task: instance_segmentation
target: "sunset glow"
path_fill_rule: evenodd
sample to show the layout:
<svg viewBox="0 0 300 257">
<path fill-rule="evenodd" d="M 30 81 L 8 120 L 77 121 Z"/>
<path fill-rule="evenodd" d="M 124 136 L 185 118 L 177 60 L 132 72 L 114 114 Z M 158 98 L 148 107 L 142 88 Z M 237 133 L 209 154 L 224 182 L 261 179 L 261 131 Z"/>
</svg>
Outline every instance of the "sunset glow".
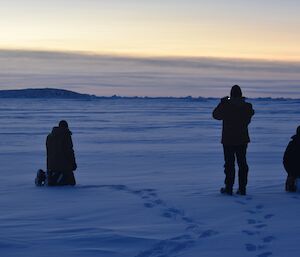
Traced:
<svg viewBox="0 0 300 257">
<path fill-rule="evenodd" d="M 23 1 L 14 0 L 0 4 L 1 26 L 0 49 L 25 49 L 36 50 L 81 51 L 85 52 L 150 56 L 182 56 L 197 57 L 201 56 L 264 59 L 293 60 L 300 60 L 300 37 L 298 30 L 300 23 L 298 12 L 300 3 L 294 0 L 282 1 L 252 1 L 238 0 L 228 1 L 224 0 L 214 1 L 172 0 L 158 1 L 118 0 L 106 1 L 78 1 L 59 0 L 45 2 L 30 0 L 25 5 Z"/>
</svg>

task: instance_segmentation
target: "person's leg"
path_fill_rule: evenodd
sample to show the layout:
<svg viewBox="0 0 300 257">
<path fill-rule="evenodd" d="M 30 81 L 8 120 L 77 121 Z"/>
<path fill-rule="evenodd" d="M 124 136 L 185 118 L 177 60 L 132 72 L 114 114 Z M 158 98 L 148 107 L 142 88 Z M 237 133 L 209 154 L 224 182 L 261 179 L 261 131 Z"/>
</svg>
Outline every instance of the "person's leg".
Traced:
<svg viewBox="0 0 300 257">
<path fill-rule="evenodd" d="M 239 146 L 237 146 L 236 149 L 237 162 L 239 167 L 239 192 L 242 194 L 246 194 L 246 189 L 248 178 L 248 174 L 249 168 L 247 162 L 246 156 L 247 152 L 247 144 Z"/>
<path fill-rule="evenodd" d="M 50 186 L 61 186 L 68 185 L 67 182 L 65 172 L 54 171 L 56 172 L 50 171 L 52 172 L 47 172 L 47 185 Z"/>
<path fill-rule="evenodd" d="M 290 166 L 289 163 L 284 163 L 284 167 L 287 173 L 287 178 L 285 184 L 285 190 L 288 192 L 296 192 L 296 183 L 297 173 L 291 164 Z"/>
<path fill-rule="evenodd" d="M 64 174 L 64 179 L 65 185 L 70 185 L 75 186 L 76 184 L 75 176 L 74 175 L 73 171 L 69 171 Z"/>
<path fill-rule="evenodd" d="M 60 185 L 58 184 L 59 178 L 60 178 L 62 173 L 58 172 L 51 171 L 47 171 L 47 185 L 50 186 L 56 186 Z"/>
<path fill-rule="evenodd" d="M 296 177 L 292 176 L 287 176 L 286 182 L 285 185 L 285 190 L 288 192 L 296 192 L 297 189 L 296 184 Z"/>
<path fill-rule="evenodd" d="M 225 182 L 226 188 L 232 192 L 232 188 L 234 184 L 235 176 L 235 163 L 234 148 L 233 146 L 229 146 L 223 145 L 224 155 L 225 165 L 224 163 Z"/>
</svg>

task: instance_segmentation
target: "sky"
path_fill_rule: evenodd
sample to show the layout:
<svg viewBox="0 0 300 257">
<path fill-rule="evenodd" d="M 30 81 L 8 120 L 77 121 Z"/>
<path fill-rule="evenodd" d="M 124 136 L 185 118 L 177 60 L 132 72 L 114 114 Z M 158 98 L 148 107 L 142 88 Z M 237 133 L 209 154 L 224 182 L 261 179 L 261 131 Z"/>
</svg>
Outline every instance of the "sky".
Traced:
<svg viewBox="0 0 300 257">
<path fill-rule="evenodd" d="M 218 94 L 218 86 L 223 80 L 224 86 L 245 77 L 239 66 L 225 72 L 215 67 L 215 76 L 210 73 L 206 76 L 202 70 L 192 70 L 199 83 L 197 90 L 191 90 L 186 84 L 192 79 L 188 75 L 191 71 L 189 66 L 183 66 L 182 58 L 203 62 L 205 58 L 216 64 L 221 59 L 241 61 L 249 61 L 251 65 L 268 62 L 280 63 L 285 69 L 300 62 L 300 17 L 297 13 L 300 9 L 300 1 L 294 0 L 169 0 L 153 0 L 149 1 L 139 0 L 58 0 L 47 1 L 29 0 L 16 0 L 4 1 L 0 0 L 1 7 L 0 12 L 0 51 L 7 57 L 1 58 L 0 67 L 12 75 L 15 70 L 22 72 L 22 68 L 17 62 L 14 71 L 6 67 L 6 63 L 16 62 L 16 53 L 29 54 L 25 65 L 29 67 L 35 66 L 37 54 L 44 52 L 43 65 L 30 73 L 43 75 L 43 67 L 53 64 L 53 59 L 65 52 L 76 56 L 85 59 L 84 54 L 98 58 L 110 56 L 110 68 L 112 73 L 127 71 L 124 66 L 120 67 L 119 58 L 127 61 L 131 58 L 150 59 L 156 58 L 156 65 L 163 57 L 173 61 L 168 63 L 170 71 L 177 60 L 181 70 L 176 69 L 176 77 L 182 74 L 179 80 L 184 84 L 180 87 L 177 80 L 174 87 L 164 85 L 166 78 L 156 79 L 165 72 L 164 76 L 171 76 L 165 69 L 159 69 L 159 64 L 153 71 L 153 66 L 143 66 L 143 76 L 154 76 L 153 80 L 161 86 L 153 92 L 151 87 L 143 80 L 136 91 L 128 87 L 128 91 L 116 87 L 109 91 L 99 84 L 95 92 L 99 94 L 109 94 L 114 92 L 128 95 L 159 94 L 163 95 L 194 94 Z M 258 70 L 247 81 L 260 81 L 262 89 L 272 95 L 277 94 L 264 80 L 268 79 L 279 82 L 285 88 L 300 79 L 296 73 L 288 72 L 281 77 L 281 73 L 275 73 L 269 78 Z M 0 88 L 7 88 L 8 84 L 15 88 L 23 88 L 22 84 L 12 77 L 10 83 L 0 83 Z M 210 90 L 201 90 L 201 84 L 205 83 L 207 76 L 220 82 L 209 82 Z M 48 81 L 36 80 L 32 76 L 32 85 L 44 85 Z M 78 66 L 73 68 L 80 74 L 86 73 L 84 65 L 80 65 L 82 70 L 78 70 Z M 134 65 L 129 61 L 132 70 L 137 69 L 141 75 L 140 67 Z M 81 91 L 90 91 L 91 87 L 77 87 Z M 117 83 L 115 79 L 107 82 L 112 85 Z M 53 86 L 64 87 L 56 81 Z M 100 75 L 103 67 L 98 63 Z M 93 83 L 102 83 L 101 79 Z M 293 96 L 296 89 L 291 89 Z M 61 60 L 56 63 L 62 65 Z M 226 80 L 230 76 L 230 81 Z"/>
<path fill-rule="evenodd" d="M 1 22 L 0 48 L 37 49 L 73 51 L 87 51 L 99 53 L 111 53 L 135 55 L 192 56 L 237 57 L 300 60 L 300 35 L 299 31 L 300 19 L 298 12 L 300 8 L 300 2 L 296 0 L 172 0 L 108 0 L 54 0 L 50 1 L 28 0 L 1 1 L 0 17 Z"/>
<path fill-rule="evenodd" d="M 27 88 L 42 88 L 46 87 L 67 89 L 83 93 L 95 94 L 101 96 L 119 95 L 124 96 L 184 96 L 223 97 L 228 95 L 232 85 L 237 84 L 241 86 L 246 97 L 273 97 L 300 98 L 300 63 L 295 62 L 271 61 L 219 58 L 161 57 L 131 57 L 104 55 L 92 55 L 56 52 L 0 51 L 0 89 Z"/>
</svg>

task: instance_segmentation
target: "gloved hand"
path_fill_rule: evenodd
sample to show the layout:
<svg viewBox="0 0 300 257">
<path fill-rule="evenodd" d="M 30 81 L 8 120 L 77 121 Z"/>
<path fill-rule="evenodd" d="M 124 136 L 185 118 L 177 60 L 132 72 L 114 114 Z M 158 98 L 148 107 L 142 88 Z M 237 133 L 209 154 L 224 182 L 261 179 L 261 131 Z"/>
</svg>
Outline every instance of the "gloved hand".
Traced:
<svg viewBox="0 0 300 257">
<path fill-rule="evenodd" d="M 231 99 L 229 98 L 231 97 L 226 96 L 222 98 L 221 99 L 222 104 L 223 103 Z"/>
</svg>

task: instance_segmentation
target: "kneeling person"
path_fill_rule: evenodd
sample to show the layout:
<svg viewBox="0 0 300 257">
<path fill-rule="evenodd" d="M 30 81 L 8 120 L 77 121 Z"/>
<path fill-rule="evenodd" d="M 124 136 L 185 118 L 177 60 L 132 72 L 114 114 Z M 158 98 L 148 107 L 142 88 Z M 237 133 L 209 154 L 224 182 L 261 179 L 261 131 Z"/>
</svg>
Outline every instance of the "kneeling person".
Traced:
<svg viewBox="0 0 300 257">
<path fill-rule="evenodd" d="M 295 192 L 297 188 L 296 187 L 296 179 L 300 177 L 300 125 L 297 129 L 296 135 L 292 136 L 291 139 L 292 139 L 289 143 L 285 151 L 283 159 L 283 164 L 287 173 L 287 177 L 285 187 L 286 191 L 291 192 Z"/>
<path fill-rule="evenodd" d="M 47 182 L 48 186 L 57 186 L 70 185 L 74 186 L 76 183 L 73 171 L 77 168 L 71 135 L 73 135 L 69 129 L 68 124 L 65 120 L 59 122 L 59 127 L 54 127 L 51 133 L 47 137 L 46 143 L 47 153 Z"/>
</svg>

